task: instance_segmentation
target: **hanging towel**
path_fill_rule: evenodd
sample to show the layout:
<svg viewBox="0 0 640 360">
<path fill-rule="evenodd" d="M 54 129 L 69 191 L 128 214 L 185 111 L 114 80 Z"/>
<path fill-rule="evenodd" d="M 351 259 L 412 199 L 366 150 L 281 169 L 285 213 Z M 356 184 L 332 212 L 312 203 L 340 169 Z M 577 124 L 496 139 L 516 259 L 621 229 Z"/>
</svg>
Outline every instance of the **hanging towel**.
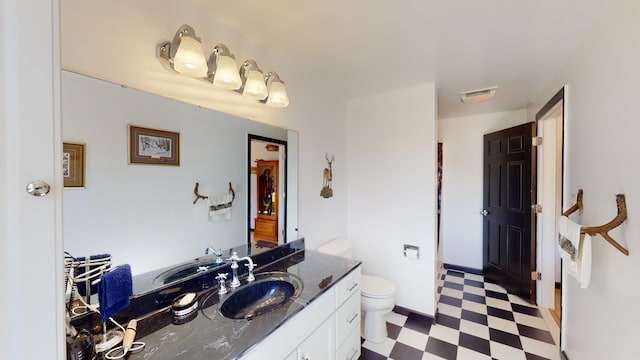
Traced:
<svg viewBox="0 0 640 360">
<path fill-rule="evenodd" d="M 133 295 L 132 286 L 132 278 L 130 264 L 124 264 L 113 269 L 102 276 L 98 288 L 100 311 L 102 322 L 106 322 L 108 318 L 112 316 L 129 305 L 129 298 Z"/>
<path fill-rule="evenodd" d="M 575 278 L 583 289 L 588 287 L 590 280 L 592 255 L 591 242 L 591 235 L 581 233 L 582 225 L 576 223 L 565 216 L 561 216 L 559 223 L 559 252 L 563 262 L 563 268 L 567 273 Z"/>
<path fill-rule="evenodd" d="M 218 196 L 209 196 L 208 200 L 209 202 L 208 211 L 208 215 L 209 221 L 225 221 L 231 219 L 231 214 L 233 198 L 233 195 L 229 193 L 230 194 L 226 194 Z"/>
</svg>

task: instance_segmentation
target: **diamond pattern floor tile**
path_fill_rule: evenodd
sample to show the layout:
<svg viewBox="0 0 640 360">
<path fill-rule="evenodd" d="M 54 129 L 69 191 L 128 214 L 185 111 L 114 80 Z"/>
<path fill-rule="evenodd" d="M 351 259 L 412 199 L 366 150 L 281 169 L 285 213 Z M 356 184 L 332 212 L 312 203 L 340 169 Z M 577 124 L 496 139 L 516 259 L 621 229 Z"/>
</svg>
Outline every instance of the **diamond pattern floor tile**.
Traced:
<svg viewBox="0 0 640 360">
<path fill-rule="evenodd" d="M 388 337 L 382 344 L 376 344 L 363 340 L 361 360 L 380 360 L 384 359 L 403 360 L 491 360 L 495 359 L 516 360 L 560 360 L 559 352 L 539 310 L 520 298 L 508 293 L 499 285 L 488 282 L 480 275 L 444 269 L 438 279 L 439 291 L 438 315 L 435 321 L 430 317 L 414 312 L 409 309 L 397 307 L 386 316 Z"/>
</svg>

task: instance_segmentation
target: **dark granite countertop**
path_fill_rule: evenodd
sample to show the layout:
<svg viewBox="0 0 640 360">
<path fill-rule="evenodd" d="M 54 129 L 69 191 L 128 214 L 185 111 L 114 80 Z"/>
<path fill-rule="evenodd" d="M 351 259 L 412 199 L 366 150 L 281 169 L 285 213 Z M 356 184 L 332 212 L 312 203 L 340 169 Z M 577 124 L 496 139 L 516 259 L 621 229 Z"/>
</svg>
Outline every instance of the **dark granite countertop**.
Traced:
<svg viewBox="0 0 640 360">
<path fill-rule="evenodd" d="M 260 268 L 255 274 L 276 271 L 284 271 L 297 276 L 303 281 L 303 290 L 297 298 L 291 300 L 274 312 L 248 320 L 233 320 L 223 317 L 218 310 L 219 303 L 233 293 L 232 289 L 227 295 L 218 295 L 216 286 L 199 293 L 199 310 L 189 320 L 175 321 L 168 307 L 148 318 L 139 319 L 137 340 L 146 342 L 146 346 L 143 350 L 128 357 L 132 360 L 189 359 L 236 359 L 267 336 L 359 265 L 362 262 L 310 251 L 300 251 Z M 242 285 L 246 284 L 245 279 L 241 277 Z"/>
</svg>

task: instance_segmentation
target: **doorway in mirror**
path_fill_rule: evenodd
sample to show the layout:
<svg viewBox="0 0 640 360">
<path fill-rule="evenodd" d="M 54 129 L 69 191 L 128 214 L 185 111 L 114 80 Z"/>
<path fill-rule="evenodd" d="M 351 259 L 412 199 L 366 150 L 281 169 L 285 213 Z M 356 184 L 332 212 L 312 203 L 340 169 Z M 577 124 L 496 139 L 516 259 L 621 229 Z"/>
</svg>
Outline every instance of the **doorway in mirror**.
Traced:
<svg viewBox="0 0 640 360">
<path fill-rule="evenodd" d="M 286 163 L 287 143 L 280 140 L 253 135 L 249 135 L 249 155 L 250 193 L 248 197 L 249 205 L 249 214 L 248 218 L 249 238 L 252 254 L 258 253 L 277 246 L 286 242 L 285 236 L 286 222 L 286 209 L 284 205 L 286 190 Z"/>
</svg>

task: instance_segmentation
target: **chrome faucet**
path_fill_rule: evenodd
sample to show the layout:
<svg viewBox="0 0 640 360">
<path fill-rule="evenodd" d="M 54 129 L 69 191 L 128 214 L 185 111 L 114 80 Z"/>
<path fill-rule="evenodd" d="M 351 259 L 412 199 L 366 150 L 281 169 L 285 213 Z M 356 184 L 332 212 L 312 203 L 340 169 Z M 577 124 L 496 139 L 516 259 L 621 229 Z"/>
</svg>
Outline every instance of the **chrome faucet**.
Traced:
<svg viewBox="0 0 640 360">
<path fill-rule="evenodd" d="M 227 260 L 231 260 L 232 264 L 231 263 L 232 275 L 232 280 L 229 286 L 233 288 L 240 286 L 240 282 L 238 278 L 238 267 L 239 267 L 237 263 L 240 259 L 237 254 L 238 253 L 234 251 L 231 257 Z"/>
<path fill-rule="evenodd" d="M 215 249 L 210 246 L 208 247 L 207 247 L 205 251 L 205 255 L 210 255 L 208 254 L 212 253 L 216 255 L 216 259 L 215 262 L 216 264 L 220 264 L 224 262 L 223 258 L 222 257 L 223 253 L 221 248 Z"/>
<path fill-rule="evenodd" d="M 231 267 L 232 271 L 232 280 L 229 286 L 233 288 L 240 286 L 240 282 L 238 278 L 238 267 L 239 269 L 238 262 L 241 261 L 246 260 L 249 262 L 245 265 L 248 269 L 247 281 L 250 282 L 255 280 L 255 275 L 254 277 L 253 270 L 256 265 L 248 255 L 242 258 L 238 258 L 237 252 L 233 251 L 231 258 L 227 259 L 232 261 Z"/>
</svg>

